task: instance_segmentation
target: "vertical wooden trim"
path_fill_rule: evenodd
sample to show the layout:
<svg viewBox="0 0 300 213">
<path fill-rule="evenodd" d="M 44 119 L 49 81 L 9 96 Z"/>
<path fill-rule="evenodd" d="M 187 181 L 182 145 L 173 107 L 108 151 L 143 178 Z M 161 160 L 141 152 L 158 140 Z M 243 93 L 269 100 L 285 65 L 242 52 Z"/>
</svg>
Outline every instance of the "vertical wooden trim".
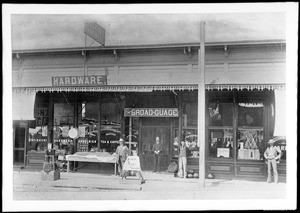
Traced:
<svg viewBox="0 0 300 213">
<path fill-rule="evenodd" d="M 198 81 L 198 122 L 198 135 L 199 153 L 199 186 L 204 188 L 205 184 L 205 118 L 205 65 L 205 22 L 201 22 L 200 25 L 200 48 L 198 51 L 198 68 L 199 72 Z"/>
<path fill-rule="evenodd" d="M 26 122 L 27 124 L 25 128 L 25 135 L 24 148 L 23 146 L 24 150 L 24 156 L 23 154 L 24 159 L 23 166 L 27 165 L 26 164 L 25 161 L 26 163 L 26 150 L 29 137 L 29 124 L 30 123 Z"/>
<path fill-rule="evenodd" d="M 178 147 L 177 151 L 178 157 L 178 164 L 179 162 L 179 156 L 180 144 L 183 137 L 182 135 L 183 125 L 183 109 L 182 98 L 183 94 L 181 91 L 178 95 L 179 114 L 179 118 L 178 121 L 179 119 L 178 130 Z M 175 137 L 175 134 L 174 135 Z"/>
<path fill-rule="evenodd" d="M 132 117 L 129 117 L 129 149 L 131 153 L 131 149 L 132 135 Z M 125 134 L 125 129 L 124 132 Z"/>
<path fill-rule="evenodd" d="M 210 144 L 208 143 L 209 141 L 209 115 L 208 111 L 209 99 L 208 93 L 209 92 L 205 91 L 206 94 L 205 99 L 205 142 L 206 140 L 205 154 L 206 158 L 205 159 L 205 165 L 208 157 L 209 158 L 210 158 L 209 147 L 210 149 Z"/>
<path fill-rule="evenodd" d="M 77 128 L 78 128 L 78 96 L 77 92 L 74 92 L 74 127 Z M 77 152 L 77 147 L 78 139 L 72 139 L 74 140 L 75 152 Z"/>
<path fill-rule="evenodd" d="M 53 125 L 54 117 L 54 95 L 55 94 L 51 93 L 49 95 L 49 106 L 48 123 L 48 134 L 47 136 L 48 144 L 50 143 L 53 148 L 53 133 L 54 123 Z"/>
<path fill-rule="evenodd" d="M 233 152 L 234 170 L 234 178 L 238 177 L 237 176 L 237 153 L 238 143 L 237 139 L 238 125 L 238 110 L 237 91 L 235 90 L 233 90 Z"/>
<path fill-rule="evenodd" d="M 101 109 L 102 95 L 103 94 L 99 93 L 99 97 L 98 102 L 99 106 L 98 107 L 98 130 L 97 141 L 98 139 L 97 148 L 98 152 L 100 151 L 101 147 Z"/>
</svg>

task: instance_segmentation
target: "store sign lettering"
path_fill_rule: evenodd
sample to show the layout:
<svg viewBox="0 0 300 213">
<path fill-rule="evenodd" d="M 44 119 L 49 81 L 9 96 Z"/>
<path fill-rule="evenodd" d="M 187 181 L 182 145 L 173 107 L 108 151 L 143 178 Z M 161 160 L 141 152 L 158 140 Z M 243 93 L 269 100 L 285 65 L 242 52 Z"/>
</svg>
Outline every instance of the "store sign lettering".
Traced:
<svg viewBox="0 0 300 213">
<path fill-rule="evenodd" d="M 34 112 L 34 117 L 37 118 L 44 117 L 48 117 L 48 108 L 36 108 Z"/>
<path fill-rule="evenodd" d="M 68 76 L 52 77 L 52 86 L 93 86 L 106 85 L 107 83 L 107 77 L 106 75 L 102 75 L 100 76 Z"/>
<path fill-rule="evenodd" d="M 177 117 L 179 116 L 178 112 L 178 108 L 125 108 L 124 111 L 124 116 L 127 117 Z"/>
</svg>

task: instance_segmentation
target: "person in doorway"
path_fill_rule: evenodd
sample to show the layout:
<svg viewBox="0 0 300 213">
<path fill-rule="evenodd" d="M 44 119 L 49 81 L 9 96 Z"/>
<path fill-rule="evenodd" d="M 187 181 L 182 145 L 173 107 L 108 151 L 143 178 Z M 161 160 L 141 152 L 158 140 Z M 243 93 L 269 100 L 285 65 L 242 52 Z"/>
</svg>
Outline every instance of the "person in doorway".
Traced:
<svg viewBox="0 0 300 213">
<path fill-rule="evenodd" d="M 272 177 L 271 171 L 271 167 L 273 168 L 274 182 L 277 183 L 278 183 L 278 177 L 277 164 L 277 160 L 278 162 L 281 156 L 281 150 L 275 146 L 274 145 L 275 140 L 270 139 L 268 142 L 268 143 L 270 146 L 266 149 L 264 153 L 264 157 L 266 158 L 268 167 L 268 175 L 267 182 L 270 183 L 271 181 L 271 175 Z"/>
<path fill-rule="evenodd" d="M 160 172 L 160 160 L 162 149 L 162 143 L 161 145 L 159 137 L 156 137 L 156 141 L 153 146 L 152 150 L 154 153 L 154 172 Z"/>
<path fill-rule="evenodd" d="M 186 148 L 186 143 L 185 141 L 181 141 L 179 153 L 179 167 L 178 176 L 182 178 L 186 178 L 187 176 L 187 165 L 186 150 L 187 146 Z"/>
<path fill-rule="evenodd" d="M 129 155 L 130 152 L 128 148 L 125 144 L 124 140 L 122 139 L 123 138 L 119 139 L 119 145 L 116 150 L 117 157 L 118 163 L 119 172 L 121 177 L 123 176 L 123 167 L 128 155 Z"/>
</svg>

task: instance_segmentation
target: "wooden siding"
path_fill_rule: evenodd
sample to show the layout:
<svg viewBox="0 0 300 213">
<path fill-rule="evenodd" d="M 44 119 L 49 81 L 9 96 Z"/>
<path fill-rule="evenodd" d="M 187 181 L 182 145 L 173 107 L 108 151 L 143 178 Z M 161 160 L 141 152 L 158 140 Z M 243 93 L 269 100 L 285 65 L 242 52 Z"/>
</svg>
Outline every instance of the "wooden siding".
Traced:
<svg viewBox="0 0 300 213">
<path fill-rule="evenodd" d="M 111 50 L 103 52 L 97 51 L 87 53 L 86 61 L 80 53 L 62 54 L 64 53 L 50 54 L 45 53 L 37 54 L 22 55 L 20 61 L 13 56 L 13 87 L 35 87 L 52 86 L 52 76 L 59 76 L 100 75 L 107 74 L 108 85 L 165 85 L 188 84 L 197 84 L 198 74 L 197 50 L 193 50 L 191 56 L 185 55 L 182 48 L 174 49 L 152 50 L 123 50 L 117 51 L 117 59 Z M 272 48 L 262 48 L 236 47 L 234 48 L 228 48 L 228 52 L 226 55 L 222 49 L 208 49 L 206 56 L 206 75 L 205 84 L 260 84 L 285 83 L 285 51 L 280 49 Z"/>
</svg>

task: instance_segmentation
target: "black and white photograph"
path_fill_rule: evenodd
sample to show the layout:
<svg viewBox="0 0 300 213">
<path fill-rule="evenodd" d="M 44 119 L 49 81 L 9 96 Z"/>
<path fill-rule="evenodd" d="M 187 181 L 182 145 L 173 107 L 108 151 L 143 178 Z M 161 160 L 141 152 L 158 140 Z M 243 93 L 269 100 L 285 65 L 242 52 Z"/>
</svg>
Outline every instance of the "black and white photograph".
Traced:
<svg viewBox="0 0 300 213">
<path fill-rule="evenodd" d="M 240 210 L 296 210 L 297 187 L 297 120 L 298 6 L 298 2 L 271 3 L 124 4 L 2 4 L 3 87 L 2 186 L 2 211 L 115 211 Z"/>
</svg>

